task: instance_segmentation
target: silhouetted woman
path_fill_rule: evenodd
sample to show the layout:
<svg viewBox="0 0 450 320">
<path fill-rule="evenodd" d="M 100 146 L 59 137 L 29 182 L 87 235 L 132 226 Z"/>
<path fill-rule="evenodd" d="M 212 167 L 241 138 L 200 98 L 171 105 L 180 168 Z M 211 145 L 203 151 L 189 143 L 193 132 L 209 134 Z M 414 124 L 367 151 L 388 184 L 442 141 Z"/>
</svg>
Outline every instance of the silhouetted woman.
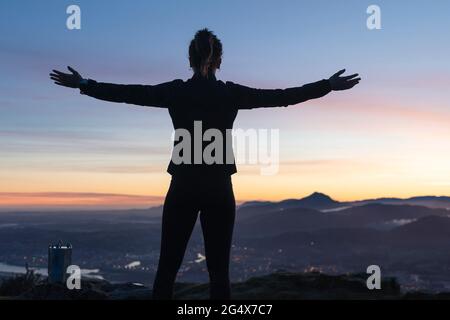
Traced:
<svg viewBox="0 0 450 320">
<path fill-rule="evenodd" d="M 357 74 L 345 77 L 340 76 L 346 71 L 341 70 L 330 78 L 302 86 L 285 89 L 257 89 L 215 79 L 215 71 L 220 68 L 222 56 L 222 43 L 208 28 L 197 32 L 189 47 L 189 61 L 194 73 L 192 77 L 186 81 L 180 79 L 155 85 L 123 85 L 104 83 L 83 79 L 78 72 L 68 66 L 69 74 L 54 70 L 50 75 L 56 84 L 73 88 L 79 88 L 81 93 L 102 100 L 168 109 L 176 132 L 172 157 L 167 171 L 171 174 L 172 178 L 163 209 L 160 257 L 152 295 L 156 299 L 171 299 L 175 278 L 183 259 L 186 247 L 199 213 L 204 238 L 206 259 L 210 280 L 210 298 L 215 299 L 230 299 L 229 260 L 235 214 L 235 200 L 230 176 L 236 172 L 234 161 L 229 161 L 230 152 L 233 160 L 232 150 L 223 140 L 220 148 L 213 151 L 214 161 L 206 161 L 202 156 L 209 142 L 197 147 L 191 142 L 190 148 L 175 148 L 180 143 L 187 143 L 185 134 L 181 140 L 177 133 L 189 133 L 193 142 L 196 129 L 194 123 L 200 124 L 201 135 L 209 129 L 215 129 L 227 137 L 239 110 L 266 107 L 277 107 L 293 105 L 312 99 L 324 96 L 333 90 L 344 90 L 352 88 L 360 81 Z"/>
</svg>

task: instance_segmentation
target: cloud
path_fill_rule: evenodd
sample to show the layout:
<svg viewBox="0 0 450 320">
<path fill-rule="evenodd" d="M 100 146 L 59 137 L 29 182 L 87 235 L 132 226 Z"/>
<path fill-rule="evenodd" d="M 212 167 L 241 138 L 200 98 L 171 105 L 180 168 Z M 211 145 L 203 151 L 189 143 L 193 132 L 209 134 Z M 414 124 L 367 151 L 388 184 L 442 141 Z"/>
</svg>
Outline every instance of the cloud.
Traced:
<svg viewBox="0 0 450 320">
<path fill-rule="evenodd" d="M 104 193 L 78 192 L 0 192 L 0 210 L 4 211 L 8 210 L 37 209 L 109 209 L 136 208 L 145 208 L 161 204 L 164 198 L 163 196 L 145 195 L 134 195 L 126 194 Z"/>
<path fill-rule="evenodd" d="M 153 146 L 142 140 L 142 133 L 138 141 L 121 137 L 104 131 L 58 130 L 45 131 L 31 130 L 0 130 L 0 140 L 2 148 L 2 153 L 59 153 L 57 154 L 77 153 L 125 155 L 146 155 L 153 156 L 170 155 L 169 142 L 166 147 L 158 146 Z"/>
<path fill-rule="evenodd" d="M 161 173 L 166 170 L 167 160 L 163 165 L 159 160 L 158 164 L 140 165 L 128 165 L 122 164 L 112 165 L 104 165 L 92 164 L 88 162 L 84 164 L 79 164 L 72 162 L 57 163 L 49 165 L 43 162 L 39 163 L 24 163 L 19 165 L 15 165 L 14 169 L 43 171 L 60 172 L 78 172 L 103 173 L 126 174 L 138 174 Z"/>
</svg>

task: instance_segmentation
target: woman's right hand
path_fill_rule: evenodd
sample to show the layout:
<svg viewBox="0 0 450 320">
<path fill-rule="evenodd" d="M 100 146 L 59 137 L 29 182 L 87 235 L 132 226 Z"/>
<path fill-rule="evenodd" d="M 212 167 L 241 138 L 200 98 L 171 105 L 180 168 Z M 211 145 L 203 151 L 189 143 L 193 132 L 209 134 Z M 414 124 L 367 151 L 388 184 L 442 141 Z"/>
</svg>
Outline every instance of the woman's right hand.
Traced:
<svg viewBox="0 0 450 320">
<path fill-rule="evenodd" d="M 54 82 L 55 84 L 66 87 L 73 88 L 79 88 L 80 86 L 80 81 L 83 79 L 81 75 L 75 70 L 69 66 L 68 65 L 68 70 L 72 73 L 64 73 L 57 70 L 53 70 L 50 74 L 50 78 L 55 81 Z"/>
</svg>

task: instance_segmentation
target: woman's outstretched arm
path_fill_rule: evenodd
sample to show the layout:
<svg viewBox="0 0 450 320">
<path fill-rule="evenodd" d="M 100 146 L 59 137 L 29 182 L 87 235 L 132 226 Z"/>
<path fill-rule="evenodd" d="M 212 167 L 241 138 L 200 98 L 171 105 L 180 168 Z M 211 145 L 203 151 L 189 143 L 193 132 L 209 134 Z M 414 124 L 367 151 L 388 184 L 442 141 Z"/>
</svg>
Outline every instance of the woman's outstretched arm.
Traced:
<svg viewBox="0 0 450 320">
<path fill-rule="evenodd" d="M 341 76 L 345 71 L 345 69 L 338 72 L 328 79 L 326 79 L 299 87 L 283 89 L 257 89 L 248 87 L 230 82 L 227 83 L 231 90 L 236 106 L 240 109 L 249 109 L 267 107 L 277 107 L 293 105 L 312 99 L 320 98 L 332 91 L 348 90 L 354 87 L 361 79 L 357 73 L 349 76 Z"/>
<path fill-rule="evenodd" d="M 167 108 L 169 104 L 169 100 L 172 96 L 172 92 L 177 83 L 182 80 L 176 80 L 155 85 L 127 85 L 106 83 L 102 83 L 91 80 L 84 79 L 77 71 L 68 66 L 70 73 L 64 73 L 55 69 L 49 76 L 58 85 L 71 88 L 80 89 L 81 93 L 95 98 L 107 101 L 132 104 L 144 106 L 149 106 Z"/>
</svg>

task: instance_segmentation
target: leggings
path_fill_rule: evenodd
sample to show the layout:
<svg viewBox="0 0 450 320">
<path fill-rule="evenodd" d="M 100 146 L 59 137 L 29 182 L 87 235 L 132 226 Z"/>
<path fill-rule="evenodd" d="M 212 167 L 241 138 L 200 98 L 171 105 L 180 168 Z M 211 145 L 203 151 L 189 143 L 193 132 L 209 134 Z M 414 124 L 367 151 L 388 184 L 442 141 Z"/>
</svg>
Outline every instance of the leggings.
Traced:
<svg viewBox="0 0 450 320">
<path fill-rule="evenodd" d="M 230 300 L 229 261 L 235 215 L 235 200 L 230 176 L 222 177 L 218 179 L 195 179 L 183 177 L 173 176 L 165 201 L 163 209 L 161 243 L 159 263 L 153 287 L 153 299 L 171 299 L 173 294 L 173 288 L 176 276 L 184 257 L 185 250 L 198 216 L 199 212 L 205 248 L 205 253 L 210 283 L 210 299 Z"/>
</svg>

